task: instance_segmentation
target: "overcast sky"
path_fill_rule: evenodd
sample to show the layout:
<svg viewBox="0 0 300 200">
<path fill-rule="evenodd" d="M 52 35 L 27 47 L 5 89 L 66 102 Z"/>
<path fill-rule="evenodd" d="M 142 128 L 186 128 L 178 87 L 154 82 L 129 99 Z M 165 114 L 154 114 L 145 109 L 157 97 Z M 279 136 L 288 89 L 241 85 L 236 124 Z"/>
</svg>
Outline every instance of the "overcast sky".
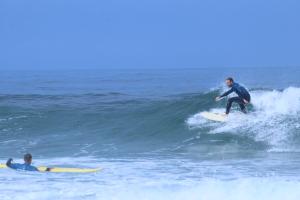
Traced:
<svg viewBox="0 0 300 200">
<path fill-rule="evenodd" d="M 278 66 L 300 66 L 300 1 L 293 0 L 180 0 L 57 0 L 0 0 L 0 69 L 61 68 L 126 68 L 132 67 L 145 68 L 224 67 L 231 66 L 237 67 Z"/>
</svg>

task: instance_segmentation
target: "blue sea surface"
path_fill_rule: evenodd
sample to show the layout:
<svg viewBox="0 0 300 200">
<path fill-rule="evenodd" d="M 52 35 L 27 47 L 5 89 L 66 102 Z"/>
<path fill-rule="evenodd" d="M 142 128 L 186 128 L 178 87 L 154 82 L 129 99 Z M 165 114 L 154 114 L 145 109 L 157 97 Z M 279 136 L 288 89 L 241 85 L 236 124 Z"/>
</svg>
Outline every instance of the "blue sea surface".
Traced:
<svg viewBox="0 0 300 200">
<path fill-rule="evenodd" d="M 81 167 L 86 168 L 102 167 L 103 171 L 91 174 L 75 174 L 35 173 L 0 169 L 0 199 L 173 199 L 188 200 L 241 199 L 300 199 L 300 193 L 300 68 L 292 67 L 239 68 L 235 67 L 223 68 L 204 68 L 168 69 L 137 69 L 69 70 L 0 70 L 0 158 L 3 164 L 9 156 L 21 163 L 23 154 L 29 152 L 33 154 L 34 165 L 39 166 Z M 214 98 L 227 89 L 224 85 L 224 79 L 230 76 L 250 90 L 252 100 L 248 115 L 240 114 L 239 107 L 235 105 L 227 123 L 217 123 L 203 119 L 199 113 L 205 111 L 224 112 L 226 100 L 215 102 Z"/>
</svg>

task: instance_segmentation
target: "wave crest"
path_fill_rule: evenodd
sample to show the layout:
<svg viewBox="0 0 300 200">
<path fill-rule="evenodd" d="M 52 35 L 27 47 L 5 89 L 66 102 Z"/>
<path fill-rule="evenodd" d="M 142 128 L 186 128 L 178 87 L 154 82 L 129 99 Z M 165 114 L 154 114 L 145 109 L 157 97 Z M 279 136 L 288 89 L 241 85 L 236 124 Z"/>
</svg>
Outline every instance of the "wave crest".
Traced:
<svg viewBox="0 0 300 200">
<path fill-rule="evenodd" d="M 241 114 L 236 106 L 229 116 L 228 122 L 224 123 L 216 123 L 209 121 L 203 119 L 198 113 L 187 119 L 187 124 L 192 128 L 210 127 L 210 133 L 229 133 L 241 135 L 255 139 L 257 141 L 263 141 L 270 145 L 271 145 L 271 150 L 284 151 L 294 151 L 299 145 L 297 141 L 299 141 L 299 129 L 300 125 L 299 121 L 300 103 L 300 88 L 290 87 L 281 91 L 275 90 L 271 91 L 261 90 L 257 90 L 251 91 L 252 100 L 250 108 L 250 112 L 246 115 Z M 208 110 L 216 112 L 224 112 L 223 108 L 217 107 L 212 104 L 212 107 Z"/>
</svg>

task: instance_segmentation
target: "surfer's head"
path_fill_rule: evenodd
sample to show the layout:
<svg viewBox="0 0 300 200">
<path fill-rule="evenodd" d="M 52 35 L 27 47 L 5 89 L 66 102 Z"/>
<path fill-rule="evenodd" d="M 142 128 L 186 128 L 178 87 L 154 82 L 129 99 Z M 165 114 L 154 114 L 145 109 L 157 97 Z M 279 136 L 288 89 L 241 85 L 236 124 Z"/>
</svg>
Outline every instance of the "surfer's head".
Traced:
<svg viewBox="0 0 300 200">
<path fill-rule="evenodd" d="M 228 77 L 226 80 L 226 84 L 228 87 L 232 87 L 232 86 L 234 82 L 233 78 L 232 77 Z"/>
<path fill-rule="evenodd" d="M 24 155 L 24 162 L 27 164 L 31 164 L 32 160 L 32 155 L 28 153 Z"/>
</svg>

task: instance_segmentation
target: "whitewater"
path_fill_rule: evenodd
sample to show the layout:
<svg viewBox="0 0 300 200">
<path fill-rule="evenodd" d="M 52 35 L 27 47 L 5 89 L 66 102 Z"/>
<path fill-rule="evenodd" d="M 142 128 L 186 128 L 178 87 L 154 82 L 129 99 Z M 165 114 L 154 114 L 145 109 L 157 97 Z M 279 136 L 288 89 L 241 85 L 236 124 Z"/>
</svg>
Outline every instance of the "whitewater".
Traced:
<svg viewBox="0 0 300 200">
<path fill-rule="evenodd" d="M 275 199 L 298 200 L 300 196 L 300 83 L 298 79 L 300 72 L 298 68 L 276 69 L 229 68 L 224 70 L 204 68 L 181 70 L 142 70 L 135 69 L 124 71 L 120 70 L 92 71 L 29 71 L 25 72 L 3 71 L 0 75 L 0 158 L 2 164 L 10 157 L 21 163 L 22 154 L 29 152 L 33 154 L 35 166 L 83 167 L 87 168 L 102 167 L 103 171 L 92 174 L 66 174 L 22 172 L 5 169 L 0 169 L 0 199 L 104 199 L 119 200 L 134 199 L 217 200 L 221 199 L 236 200 L 254 200 Z M 200 113 L 204 111 L 224 112 L 226 100 L 215 102 L 214 98 L 226 90 L 222 83 L 224 78 L 229 75 L 233 76 L 250 90 L 252 101 L 247 115 L 240 113 L 239 108 L 235 105 L 227 123 L 212 122 L 201 118 Z"/>
</svg>

